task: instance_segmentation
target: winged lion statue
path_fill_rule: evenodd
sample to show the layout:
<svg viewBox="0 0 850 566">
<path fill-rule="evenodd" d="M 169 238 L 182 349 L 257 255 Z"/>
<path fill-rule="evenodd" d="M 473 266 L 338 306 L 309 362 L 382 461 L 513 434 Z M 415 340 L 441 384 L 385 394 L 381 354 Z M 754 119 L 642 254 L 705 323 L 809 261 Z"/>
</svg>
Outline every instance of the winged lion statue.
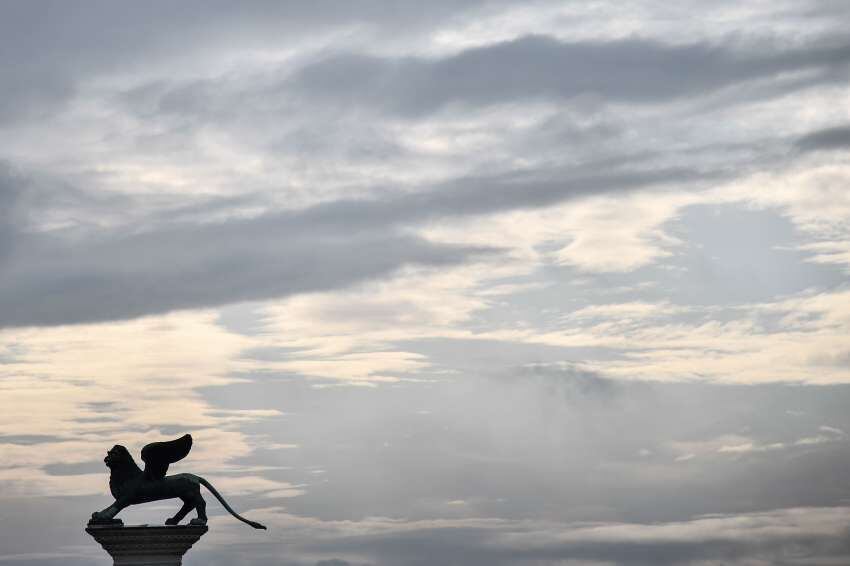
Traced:
<svg viewBox="0 0 850 566">
<path fill-rule="evenodd" d="M 115 500 L 109 507 L 93 513 L 89 524 L 106 523 L 121 523 L 115 516 L 127 506 L 167 499 L 178 498 L 184 503 L 176 514 L 165 521 L 166 525 L 176 525 L 193 509 L 197 511 L 197 517 L 190 520 L 190 525 L 203 525 L 207 524 L 206 503 L 201 494 L 200 485 L 206 487 L 234 517 L 256 529 L 267 529 L 264 525 L 244 518 L 233 510 L 218 491 L 203 477 L 186 473 L 166 476 L 169 465 L 186 457 L 192 446 L 192 436 L 187 434 L 175 440 L 148 444 L 141 450 L 141 458 L 145 465 L 144 471 L 140 469 L 127 449 L 121 445 L 115 445 L 108 451 L 104 461 L 110 472 L 109 487 Z"/>
</svg>

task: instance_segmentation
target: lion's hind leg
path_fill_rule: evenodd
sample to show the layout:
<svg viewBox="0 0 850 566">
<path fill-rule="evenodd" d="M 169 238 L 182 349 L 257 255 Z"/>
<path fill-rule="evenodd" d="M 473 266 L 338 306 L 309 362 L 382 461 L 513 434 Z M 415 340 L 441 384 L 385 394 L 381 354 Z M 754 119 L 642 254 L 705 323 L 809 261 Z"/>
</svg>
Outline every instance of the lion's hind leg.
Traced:
<svg viewBox="0 0 850 566">
<path fill-rule="evenodd" d="M 179 524 L 182 519 L 195 507 L 193 500 L 186 498 L 182 498 L 183 504 L 179 511 L 171 518 L 166 519 L 165 524 L 168 525 L 175 525 Z"/>
<path fill-rule="evenodd" d="M 206 503 L 200 493 L 200 488 L 198 485 L 196 494 L 194 493 L 193 505 L 197 512 L 197 517 L 191 520 L 189 524 L 200 525 L 206 525 L 208 520 L 206 512 Z"/>
</svg>

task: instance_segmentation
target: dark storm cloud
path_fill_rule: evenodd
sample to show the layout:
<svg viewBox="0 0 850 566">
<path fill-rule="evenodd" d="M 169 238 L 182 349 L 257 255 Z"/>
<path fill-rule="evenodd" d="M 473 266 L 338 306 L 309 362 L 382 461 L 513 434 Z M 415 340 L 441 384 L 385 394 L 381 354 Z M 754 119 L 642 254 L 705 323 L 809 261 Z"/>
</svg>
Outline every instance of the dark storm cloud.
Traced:
<svg viewBox="0 0 850 566">
<path fill-rule="evenodd" d="M 605 42 L 570 43 L 543 36 L 530 36 L 511 41 L 468 50 L 442 59 L 404 58 L 397 59 L 347 54 L 333 56 L 303 68 L 293 78 L 294 87 L 310 97 L 321 96 L 324 100 L 345 105 L 355 102 L 408 115 L 422 115 L 454 102 L 477 105 L 511 102 L 538 97 L 564 99 L 586 94 L 611 100 L 642 103 L 667 101 L 678 97 L 702 94 L 728 86 L 796 71 L 813 71 L 817 75 L 804 84 L 832 79 L 832 74 L 847 67 L 850 56 L 850 45 L 843 43 L 796 48 L 767 45 L 736 49 L 707 44 L 669 45 L 655 41 L 634 39 Z"/>
<path fill-rule="evenodd" d="M 817 151 L 836 150 L 850 148 L 850 126 L 839 126 L 820 130 L 806 135 L 797 140 L 796 145 L 800 150 L 806 152 Z"/>
</svg>

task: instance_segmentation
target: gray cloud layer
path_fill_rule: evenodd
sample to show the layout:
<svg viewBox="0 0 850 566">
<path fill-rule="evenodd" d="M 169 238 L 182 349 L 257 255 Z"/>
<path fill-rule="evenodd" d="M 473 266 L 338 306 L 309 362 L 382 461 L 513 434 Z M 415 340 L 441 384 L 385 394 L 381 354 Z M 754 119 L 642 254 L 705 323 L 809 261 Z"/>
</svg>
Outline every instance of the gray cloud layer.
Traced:
<svg viewBox="0 0 850 566">
<path fill-rule="evenodd" d="M 847 507 L 835 506 L 850 485 L 844 469 L 849 441 L 839 430 L 850 430 L 848 386 L 818 387 L 780 385 L 732 386 L 701 383 L 622 383 L 584 372 L 540 366 L 473 373 L 480 367 L 462 344 L 456 365 L 465 378 L 454 382 L 408 383 L 394 387 L 317 389 L 293 375 L 240 375 L 247 381 L 202 391 L 218 408 L 284 408 L 287 415 L 243 426 L 245 434 L 298 445 L 284 450 L 259 448 L 242 462 L 250 466 L 270 466 L 262 475 L 306 487 L 306 494 L 296 498 L 230 497 L 239 510 L 283 506 L 287 515 L 278 536 L 260 544 L 245 537 L 244 527 L 229 520 L 215 524 L 218 536 L 237 535 L 244 544 L 198 546 L 192 560 L 215 565 L 238 562 L 253 566 L 312 566 L 325 560 L 376 566 L 559 564 L 567 560 L 646 566 L 700 564 L 713 561 L 736 565 L 769 564 L 794 565 L 844 563 L 850 554 L 845 538 Z M 25 536 L 38 525 L 71 549 L 88 547 L 78 521 L 104 497 L 55 500 L 28 498 L 3 503 L 17 520 L 7 523 L 6 553 L 29 552 Z M 730 452 L 722 449 L 744 437 L 758 446 L 784 444 L 784 448 Z M 89 464 L 47 466 L 49 473 L 71 477 L 89 470 Z M 44 565 L 75 564 L 74 558 L 60 555 L 39 560 Z M 49 505 L 58 506 L 61 520 L 45 521 L 42 514 Z M 825 441 L 799 444 L 794 441 L 820 434 Z M 210 505 L 214 521 L 226 513 L 218 505 Z M 490 359 L 507 345 L 489 344 Z M 121 407 L 111 407 L 103 415 L 120 414 Z M 563 358 L 570 354 L 561 350 L 547 355 Z M 40 438 L 19 441 L 50 442 Z"/>
<path fill-rule="evenodd" d="M 81 238 L 13 233 L 9 226 L 6 230 L 16 244 L 2 264 L 4 275 L 0 288 L 0 326 L 49 325 L 133 317 L 180 308 L 211 306 L 234 301 L 274 297 L 291 293 L 335 288 L 385 274 L 409 263 L 439 265 L 459 262 L 487 250 L 432 244 L 384 225 L 371 229 L 346 225 L 342 217 L 340 223 L 315 226 L 304 215 L 292 214 L 242 221 L 196 225 L 136 234 L 119 232 Z"/>
<path fill-rule="evenodd" d="M 0 33 L 3 48 L 0 52 L 0 81 L 4 86 L 4 95 L 0 101 L 0 123 L 40 118 L 63 107 L 87 79 L 111 73 L 138 70 L 157 61 L 186 62 L 195 57 L 219 56 L 229 49 L 262 46 L 281 42 L 281 35 L 289 41 L 341 28 L 358 26 L 412 33 L 463 12 L 503 2 L 460 2 L 453 0 L 429 2 L 427 8 L 416 2 L 399 2 L 390 10 L 383 2 L 371 0 L 354 4 L 338 0 L 320 0 L 309 4 L 255 0 L 235 4 L 228 2 L 182 2 L 178 5 L 162 2 L 121 6 L 105 1 L 93 1 L 76 7 L 64 2 L 45 0 L 3 5 L 0 9 Z"/>
<path fill-rule="evenodd" d="M 850 147 L 850 126 L 840 126 L 813 132 L 804 136 L 797 141 L 797 147 L 803 151 L 839 150 L 845 148 Z"/>
<path fill-rule="evenodd" d="M 183 308 L 207 307 L 305 292 L 332 289 L 384 275 L 408 264 L 443 265 L 466 261 L 496 250 L 433 244 L 403 231 L 425 221 L 543 207 L 586 196 L 656 187 L 717 181 L 729 175 L 728 171 L 687 168 L 657 168 L 599 167 L 593 165 L 467 177 L 401 194 L 377 191 L 371 199 L 337 200 L 296 211 L 270 213 L 249 219 L 199 223 L 190 215 L 225 208 L 250 197 L 205 200 L 155 212 L 153 217 L 122 228 L 86 230 L 82 235 L 66 231 L 36 232 L 32 224 L 36 216 L 66 209 L 98 214 L 143 204 L 137 197 L 100 197 L 67 185 L 43 186 L 7 168 L 0 177 L 0 263 L 5 275 L 0 284 L 0 326 L 54 325 L 129 318 Z M 796 142 L 801 149 L 832 147 L 843 139 L 842 128 L 806 135 Z"/>
<path fill-rule="evenodd" d="M 308 96 L 318 95 L 341 104 L 356 102 L 411 115 L 421 115 L 453 102 L 477 105 L 519 101 L 535 97 L 563 99 L 585 94 L 616 101 L 657 102 L 689 95 L 698 95 L 738 83 L 774 77 L 781 73 L 810 70 L 817 72 L 821 80 L 830 80 L 833 73 L 846 68 L 850 55 L 850 45 L 842 44 L 804 48 L 779 48 L 776 53 L 765 55 L 766 45 L 738 50 L 706 44 L 675 46 L 644 40 L 626 40 L 601 43 L 567 43 L 544 37 L 525 37 L 514 41 L 468 50 L 444 59 L 431 60 L 414 58 L 394 59 L 347 55 L 332 57 L 301 70 L 293 81 Z M 806 84 L 811 85 L 819 79 L 809 79 Z"/>
<path fill-rule="evenodd" d="M 577 171 L 570 175 L 562 171 L 460 179 L 429 190 L 369 200 L 340 200 L 295 212 L 270 214 L 247 220 L 179 225 L 151 230 L 119 229 L 77 237 L 49 233 L 35 234 L 12 230 L 17 219 L 9 213 L 4 223 L 8 243 L 14 243 L 14 253 L 3 262 L 5 276 L 0 284 L 0 326 L 52 325 L 127 318 L 182 308 L 202 307 L 340 287 L 388 273 L 406 264 L 440 265 L 461 262 L 491 250 L 433 244 L 400 231 L 405 226 L 430 219 L 479 214 L 550 205 L 570 198 L 713 177 L 710 173 L 675 169 L 602 173 Z M 5 197 L 10 203 L 19 191 L 7 174 Z"/>
<path fill-rule="evenodd" d="M 466 377 L 457 383 L 410 385 L 373 391 L 347 388 L 317 391 L 299 381 L 256 377 L 253 383 L 206 391 L 210 398 L 228 408 L 246 400 L 270 408 L 277 399 L 287 399 L 290 418 L 249 427 L 256 433 L 272 434 L 276 427 L 286 426 L 286 441 L 299 444 L 299 450 L 267 455 L 260 461 L 306 470 L 312 465 L 324 469 L 329 482 L 304 497 L 285 502 L 290 512 L 332 520 L 401 515 L 413 519 L 428 519 L 436 509 L 449 513 L 448 500 L 466 500 L 467 505 L 453 510 L 478 516 L 567 521 L 596 520 L 675 521 L 706 513 L 733 513 L 751 509 L 830 505 L 848 485 L 837 464 L 847 449 L 846 437 L 831 432 L 822 443 L 794 445 L 796 439 L 819 436 L 822 424 L 848 431 L 850 423 L 840 410 L 850 394 L 849 387 L 731 386 L 702 384 L 620 383 L 583 372 L 545 367 L 501 369 L 498 377 L 475 378 L 481 357 L 498 359 L 506 344 L 493 343 L 478 350 L 458 343 L 458 362 L 446 365 Z M 783 442 L 785 447 L 777 451 L 719 452 L 723 446 L 749 442 L 756 446 Z M 309 474 L 282 472 L 280 476 L 294 483 L 311 480 Z M 535 357 L 571 357 L 569 349 L 547 353 L 539 348 Z M 333 439 L 333 451 L 320 439 Z M 431 359 L 438 365 L 444 357 L 432 354 Z M 693 460 L 675 460 L 693 453 Z M 824 481 L 808 481 L 815 474 Z"/>
<path fill-rule="evenodd" d="M 331 521 L 363 521 L 352 532 L 305 543 L 300 551 L 376 565 L 477 564 L 556 564 L 567 559 L 642 565 L 693 564 L 714 560 L 730 564 L 801 564 L 804 559 L 827 561 L 850 555 L 850 548 L 835 535 L 841 525 L 808 518 L 819 514 L 814 508 L 834 505 L 849 486 L 841 464 L 846 457 L 847 437 L 834 431 L 850 429 L 843 406 L 849 401 L 850 387 L 734 386 L 693 383 L 624 383 L 573 370 L 558 370 L 544 365 L 523 369 L 499 370 L 500 376 L 474 377 L 478 357 L 495 358 L 507 345 L 491 344 L 478 352 L 460 345 L 456 364 L 465 378 L 454 383 L 412 384 L 376 390 L 353 388 L 317 390 L 298 380 L 255 376 L 252 382 L 207 390 L 211 398 L 229 408 L 245 402 L 271 407 L 277 398 L 287 399 L 288 417 L 248 428 L 261 436 L 283 430 L 285 441 L 299 444 L 299 449 L 256 454 L 261 464 L 286 466 L 289 471 L 271 472 L 273 477 L 312 485 L 306 496 L 282 501 L 289 513 Z M 379 516 L 402 517 L 422 524 L 383 532 L 361 532 Z M 783 443 L 785 447 L 762 451 L 723 451 L 723 447 L 743 443 L 748 437 L 755 447 Z M 719 514 L 715 521 L 688 528 L 688 523 L 706 512 Z M 500 517 L 488 525 L 464 523 L 465 518 Z M 570 537 L 572 529 L 595 526 L 601 531 Z M 570 353 L 539 350 L 537 357 L 569 357 Z M 820 442 L 794 444 L 798 439 L 823 436 Z M 448 523 L 428 522 L 436 514 Z M 608 531 L 604 527 L 620 523 L 627 525 Z"/>
<path fill-rule="evenodd" d="M 386 274 L 408 263 L 436 265 L 465 261 L 483 250 L 430 244 L 404 231 L 421 222 L 550 205 L 581 196 L 671 185 L 682 188 L 744 172 L 747 164 L 740 161 L 711 169 L 690 158 L 671 163 L 653 154 L 638 168 L 634 155 L 620 151 L 580 166 L 551 164 L 525 170 L 509 166 L 487 175 L 467 174 L 411 192 L 385 191 L 365 200 L 341 199 L 296 212 L 270 213 L 252 219 L 197 223 L 202 208 L 225 210 L 239 200 L 195 200 L 110 230 L 90 229 L 84 237 L 66 232 L 35 233 L 28 222 L 53 212 L 80 207 L 75 224 L 102 214 L 122 218 L 140 199 L 100 195 L 65 182 L 48 191 L 8 172 L 0 180 L 0 259 L 5 274 L 0 286 L 0 326 L 55 324 L 126 318 L 181 308 L 210 306 L 336 287 Z M 419 118 L 455 102 L 474 109 L 505 102 L 516 104 L 538 98 L 561 101 L 585 94 L 624 103 L 657 103 L 769 78 L 773 89 L 783 90 L 782 74 L 808 73 L 805 87 L 832 80 L 846 70 L 850 49 L 845 42 L 827 38 L 793 46 L 742 41 L 730 47 L 704 42 L 676 45 L 648 39 L 567 42 L 544 36 L 525 36 L 436 58 L 372 56 L 354 52 L 311 55 L 291 74 L 218 80 L 161 80 L 122 90 L 113 99 L 145 123 L 161 124 L 178 120 L 157 137 L 171 141 L 158 151 L 168 153 L 211 124 L 226 128 L 229 120 L 244 120 L 248 130 L 274 117 L 254 110 L 258 101 L 285 99 L 299 112 L 321 115 L 329 104 L 354 115 L 368 108 Z M 326 30 L 367 22 L 375 29 L 425 29 L 435 21 L 458 15 L 456 2 L 445 2 L 428 9 L 428 18 L 418 18 L 416 9 L 385 10 L 381 3 L 367 3 L 355 9 L 337 2 L 319 6 L 251 4 L 239 11 L 241 25 L 231 26 L 232 8 L 224 5 L 199 19 L 192 4 L 168 10 L 168 25 L 162 25 L 164 5 L 134 7 L 119 14 L 109 3 L 71 14 L 60 2 L 46 19 L 42 7 L 14 6 L 3 24 L 11 48 L 0 57 L 15 58 L 32 51 L 42 54 L 6 81 L 25 89 L 5 102 L 17 121 L 31 119 L 30 109 L 72 96 L 78 83 L 171 56 L 187 43 L 186 56 L 200 57 L 194 45 L 212 44 L 224 51 L 254 34 L 257 44 L 264 44 L 283 28 L 297 35 L 307 23 Z M 812 134 L 797 143 L 805 151 L 843 145 L 845 132 L 839 129 Z M 277 139 L 283 145 L 294 136 L 310 147 L 310 131 L 296 131 Z M 402 150 L 387 143 L 377 153 Z"/>
</svg>

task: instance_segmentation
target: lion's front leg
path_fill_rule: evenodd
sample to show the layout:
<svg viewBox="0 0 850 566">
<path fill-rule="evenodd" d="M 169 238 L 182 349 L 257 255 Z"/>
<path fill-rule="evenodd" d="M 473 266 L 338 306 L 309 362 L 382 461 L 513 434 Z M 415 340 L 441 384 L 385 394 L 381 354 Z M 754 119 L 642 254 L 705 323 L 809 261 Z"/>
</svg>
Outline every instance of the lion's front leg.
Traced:
<svg viewBox="0 0 850 566">
<path fill-rule="evenodd" d="M 104 522 L 109 523 L 121 521 L 114 518 L 122 509 L 128 506 L 127 502 L 120 500 L 116 500 L 113 504 L 103 510 L 92 513 L 91 522 Z"/>
<path fill-rule="evenodd" d="M 165 524 L 168 525 L 175 525 L 179 524 L 182 519 L 194 508 L 194 504 L 188 500 L 184 500 L 183 506 L 181 508 L 172 518 L 166 519 Z"/>
</svg>

